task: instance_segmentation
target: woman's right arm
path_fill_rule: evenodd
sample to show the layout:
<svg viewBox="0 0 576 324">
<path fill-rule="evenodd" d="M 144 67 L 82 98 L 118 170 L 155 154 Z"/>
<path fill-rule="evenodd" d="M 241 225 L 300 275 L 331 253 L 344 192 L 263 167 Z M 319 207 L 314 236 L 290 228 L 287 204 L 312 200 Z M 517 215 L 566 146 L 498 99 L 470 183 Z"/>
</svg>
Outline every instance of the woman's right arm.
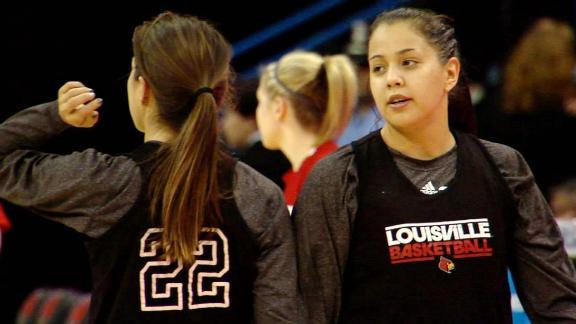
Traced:
<svg viewBox="0 0 576 324">
<path fill-rule="evenodd" d="M 337 323 L 341 306 L 343 277 L 348 257 L 348 252 L 351 235 L 351 230 L 357 208 L 356 192 L 357 182 L 356 170 L 353 161 L 353 155 L 349 146 L 319 161 L 310 173 L 299 195 L 292 215 L 295 226 L 300 288 L 309 323 Z"/>
<path fill-rule="evenodd" d="M 29 209 L 41 215 L 69 226 L 82 233 L 95 237 L 102 234 L 120 217 L 129 209 L 138 196 L 140 189 L 140 175 L 135 163 L 126 157 L 114 157 L 91 149 L 66 155 L 49 154 L 33 150 L 70 127 L 64 120 L 59 109 L 58 102 L 54 101 L 28 108 L 16 114 L 0 125 L 0 198 Z M 79 124 L 74 125 L 83 128 L 98 119 L 84 119 L 80 114 L 92 115 L 92 108 L 81 110 L 73 116 Z M 66 101 L 62 106 L 76 108 L 88 97 L 84 96 L 80 101 Z"/>
<path fill-rule="evenodd" d="M 94 126 L 98 120 L 97 110 L 101 105 L 102 101 L 94 98 L 94 93 L 80 82 L 68 82 L 59 89 L 58 100 L 42 104 L 26 109 L 14 115 L 0 125 L 0 156 L 4 156 L 16 150 L 23 149 L 34 149 L 45 143 L 51 138 L 72 126 L 88 128 Z"/>
</svg>

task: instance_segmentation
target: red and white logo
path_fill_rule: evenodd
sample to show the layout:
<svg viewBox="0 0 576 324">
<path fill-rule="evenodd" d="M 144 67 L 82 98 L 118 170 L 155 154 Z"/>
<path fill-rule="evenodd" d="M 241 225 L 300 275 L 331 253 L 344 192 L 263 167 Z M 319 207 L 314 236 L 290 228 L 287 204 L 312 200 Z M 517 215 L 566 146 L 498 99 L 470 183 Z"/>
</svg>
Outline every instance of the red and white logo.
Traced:
<svg viewBox="0 0 576 324">
<path fill-rule="evenodd" d="M 438 268 L 443 271 L 447 273 L 451 273 L 451 271 L 455 269 L 455 264 L 449 259 L 442 256 L 440 256 L 440 260 L 438 264 Z"/>
<path fill-rule="evenodd" d="M 385 228 L 391 264 L 418 262 L 430 262 L 441 256 L 449 257 L 453 259 L 467 258 L 490 257 L 494 254 L 490 242 L 492 236 L 488 219 L 482 218 L 439 222 L 421 223 L 408 223 L 389 226 Z"/>
</svg>

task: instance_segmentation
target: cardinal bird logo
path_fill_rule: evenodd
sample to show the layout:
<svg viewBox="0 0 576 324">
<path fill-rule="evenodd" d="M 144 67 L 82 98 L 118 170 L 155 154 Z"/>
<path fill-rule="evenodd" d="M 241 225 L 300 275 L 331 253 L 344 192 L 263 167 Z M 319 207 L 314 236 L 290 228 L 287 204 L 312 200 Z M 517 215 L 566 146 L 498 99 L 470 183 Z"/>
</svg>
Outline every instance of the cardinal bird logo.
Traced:
<svg viewBox="0 0 576 324">
<path fill-rule="evenodd" d="M 455 269 L 455 264 L 449 259 L 442 256 L 441 255 L 440 260 L 438 266 L 439 269 L 447 273 L 451 273 L 451 271 Z"/>
</svg>

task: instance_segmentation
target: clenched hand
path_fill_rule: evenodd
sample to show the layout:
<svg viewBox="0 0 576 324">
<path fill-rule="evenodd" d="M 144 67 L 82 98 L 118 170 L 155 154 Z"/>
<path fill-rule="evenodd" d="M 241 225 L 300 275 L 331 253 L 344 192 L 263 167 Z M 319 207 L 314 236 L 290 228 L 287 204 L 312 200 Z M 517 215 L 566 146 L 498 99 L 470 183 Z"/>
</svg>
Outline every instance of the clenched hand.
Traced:
<svg viewBox="0 0 576 324">
<path fill-rule="evenodd" d="M 102 99 L 96 98 L 93 90 L 85 86 L 81 82 L 75 81 L 69 81 L 62 86 L 58 92 L 58 108 L 59 114 L 63 121 L 72 126 L 82 128 L 88 128 L 92 127 L 97 123 L 99 115 L 97 110 L 102 104 Z"/>
</svg>

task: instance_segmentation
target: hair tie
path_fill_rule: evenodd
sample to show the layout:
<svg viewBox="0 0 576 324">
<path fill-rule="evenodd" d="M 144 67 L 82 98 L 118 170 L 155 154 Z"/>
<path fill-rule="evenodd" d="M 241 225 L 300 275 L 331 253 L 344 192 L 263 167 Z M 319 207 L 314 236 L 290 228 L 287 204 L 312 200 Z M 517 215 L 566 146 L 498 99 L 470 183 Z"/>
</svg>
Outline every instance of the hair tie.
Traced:
<svg viewBox="0 0 576 324">
<path fill-rule="evenodd" d="M 214 91 L 212 88 L 206 87 L 202 87 L 193 92 L 193 93 L 188 102 L 187 106 L 194 107 L 196 103 L 198 97 L 204 93 L 210 93 L 213 97 L 214 95 Z"/>
<path fill-rule="evenodd" d="M 209 93 L 213 95 L 214 94 L 214 90 L 211 88 L 207 87 L 203 87 L 196 90 L 193 95 L 194 99 L 195 99 L 201 95 L 201 94 L 205 93 Z"/>
<path fill-rule="evenodd" d="M 279 76 L 278 70 L 279 72 L 279 62 L 277 62 L 274 64 L 273 71 L 273 78 L 280 86 L 283 90 L 289 94 L 298 96 L 299 94 L 294 91 L 291 89 L 280 80 L 278 74 Z"/>
<path fill-rule="evenodd" d="M 293 90 L 288 87 L 285 83 L 280 80 L 278 75 L 279 67 L 279 62 L 275 63 L 274 64 L 274 70 L 273 68 L 272 76 L 276 83 L 290 96 L 296 99 L 305 100 L 305 101 L 314 102 L 308 96 L 299 92 Z"/>
<path fill-rule="evenodd" d="M 313 98 L 303 93 L 290 89 L 278 76 L 278 72 L 280 65 L 280 60 L 274 64 L 272 71 L 272 77 L 276 83 L 281 87 L 292 100 L 299 100 L 300 102 L 304 102 L 308 105 L 320 111 L 324 111 Z"/>
</svg>

